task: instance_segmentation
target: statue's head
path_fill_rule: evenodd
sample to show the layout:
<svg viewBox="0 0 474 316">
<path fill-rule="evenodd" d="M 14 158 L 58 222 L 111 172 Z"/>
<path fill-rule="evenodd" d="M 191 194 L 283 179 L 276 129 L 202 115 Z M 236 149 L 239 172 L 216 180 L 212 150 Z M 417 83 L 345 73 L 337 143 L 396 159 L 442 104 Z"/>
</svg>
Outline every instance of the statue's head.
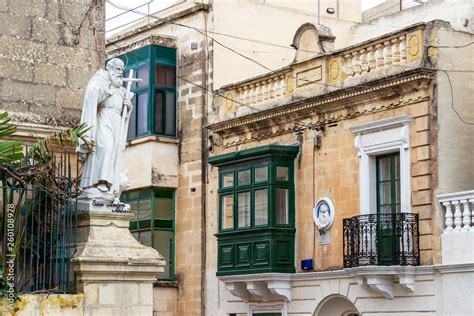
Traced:
<svg viewBox="0 0 474 316">
<path fill-rule="evenodd" d="M 114 58 L 107 62 L 106 66 L 106 70 L 108 73 L 109 79 L 112 83 L 113 86 L 117 87 L 121 87 L 123 83 L 122 78 L 122 74 L 124 69 L 124 65 L 123 61 L 117 58 Z"/>
</svg>

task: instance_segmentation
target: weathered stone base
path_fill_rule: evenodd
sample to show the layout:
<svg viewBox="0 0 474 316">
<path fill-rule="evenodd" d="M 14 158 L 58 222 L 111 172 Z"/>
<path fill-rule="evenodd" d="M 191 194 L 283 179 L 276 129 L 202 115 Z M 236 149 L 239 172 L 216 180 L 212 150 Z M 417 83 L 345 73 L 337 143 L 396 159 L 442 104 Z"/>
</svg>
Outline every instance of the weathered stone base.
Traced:
<svg viewBox="0 0 474 316">
<path fill-rule="evenodd" d="M 20 300 L 16 302 L 14 309 L 10 310 L 7 303 L 6 299 L 2 299 L 2 316 L 9 316 L 13 315 L 20 316 L 26 316 L 47 315 L 56 316 L 54 315 L 83 316 L 84 294 L 24 294 L 20 296 Z"/>
<path fill-rule="evenodd" d="M 133 214 L 125 214 L 90 210 L 90 212 L 80 214 L 78 220 L 78 250 L 73 259 L 74 268 L 76 275 L 78 291 L 83 292 L 85 296 L 84 305 L 84 315 L 128 315 L 153 315 L 153 283 L 156 279 L 156 275 L 164 270 L 165 260 L 156 250 L 142 245 L 136 241 L 130 233 L 128 227 Z"/>
</svg>

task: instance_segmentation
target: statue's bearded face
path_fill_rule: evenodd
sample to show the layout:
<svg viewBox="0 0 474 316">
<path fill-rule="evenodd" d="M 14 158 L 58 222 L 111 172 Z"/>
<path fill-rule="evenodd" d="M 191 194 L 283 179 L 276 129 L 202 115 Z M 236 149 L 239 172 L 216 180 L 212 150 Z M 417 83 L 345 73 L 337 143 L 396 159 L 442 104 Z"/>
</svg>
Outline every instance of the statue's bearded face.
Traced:
<svg viewBox="0 0 474 316">
<path fill-rule="evenodd" d="M 108 71 L 109 79 L 114 87 L 121 87 L 123 84 L 122 78 L 122 74 L 124 69 L 123 65 L 122 65 L 118 63 L 114 63 L 109 66 Z"/>
</svg>

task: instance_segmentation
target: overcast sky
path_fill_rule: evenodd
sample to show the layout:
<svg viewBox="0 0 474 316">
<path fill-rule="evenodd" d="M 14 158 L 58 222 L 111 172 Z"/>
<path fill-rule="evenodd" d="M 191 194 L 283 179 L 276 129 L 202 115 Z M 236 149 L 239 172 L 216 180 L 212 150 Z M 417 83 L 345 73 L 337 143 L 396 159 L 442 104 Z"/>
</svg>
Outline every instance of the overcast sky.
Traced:
<svg viewBox="0 0 474 316">
<path fill-rule="evenodd" d="M 179 1 L 176 0 L 136 0 L 132 1 L 128 0 L 106 0 L 106 15 L 107 23 L 106 21 L 107 38 L 136 21 L 144 17 L 139 14 L 132 12 L 124 13 L 124 10 L 115 7 L 110 3 L 127 8 L 133 8 L 140 7 L 135 10 L 147 14 L 148 12 L 152 13 L 164 9 Z M 384 2 L 384 0 L 362 0 L 362 12 L 380 3 Z M 317 0 L 306 0 L 312 2 L 317 3 Z M 290 6 L 292 0 L 287 0 Z M 343 0 L 346 1 L 360 1 L 358 0 Z M 216 0 L 219 1 L 230 1 L 228 0 Z"/>
<path fill-rule="evenodd" d="M 133 23 L 135 21 L 137 21 L 143 17 L 142 15 L 132 12 L 125 13 L 124 10 L 114 7 L 111 3 L 116 4 L 114 5 L 130 8 L 140 7 L 135 10 L 146 14 L 155 12 L 167 8 L 178 0 L 136 0 L 132 1 L 128 0 L 106 0 L 106 24 L 107 36 L 110 36 Z"/>
</svg>

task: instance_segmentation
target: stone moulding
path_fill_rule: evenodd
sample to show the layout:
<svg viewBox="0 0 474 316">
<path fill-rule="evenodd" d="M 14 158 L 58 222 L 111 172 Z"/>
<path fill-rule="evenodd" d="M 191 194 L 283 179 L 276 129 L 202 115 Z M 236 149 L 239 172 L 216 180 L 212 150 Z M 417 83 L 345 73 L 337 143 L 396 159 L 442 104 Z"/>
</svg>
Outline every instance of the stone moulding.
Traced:
<svg viewBox="0 0 474 316">
<path fill-rule="evenodd" d="M 320 282 L 335 279 L 341 279 L 354 278 L 363 289 L 383 295 L 387 299 L 394 299 L 394 287 L 397 283 L 408 292 L 415 292 L 415 277 L 425 275 L 433 275 L 436 269 L 456 272 L 463 271 L 472 271 L 473 264 L 469 265 L 459 265 L 452 268 L 440 266 L 367 266 L 340 270 L 289 274 L 281 273 L 272 273 L 245 275 L 223 276 L 217 278 L 224 283 L 228 291 L 233 295 L 240 298 L 245 302 L 291 302 L 292 298 L 292 287 L 300 287 L 292 283 L 309 282 L 307 281 Z"/>
<path fill-rule="evenodd" d="M 308 98 L 232 119 L 208 125 L 208 129 L 222 138 L 221 144 L 225 147 L 239 145 L 251 141 L 279 135 L 309 127 L 317 128 L 326 124 L 388 109 L 429 99 L 430 95 L 427 92 L 435 73 L 433 69 L 420 68 L 389 78 L 371 83 L 370 87 L 364 86 L 349 88 L 338 91 L 334 91 L 321 96 Z M 397 95 L 398 92 L 399 97 L 394 98 L 389 104 L 379 105 L 373 104 L 383 95 Z M 401 87 L 415 91 L 408 93 L 400 93 L 399 89 L 393 91 L 393 87 Z M 415 88 L 412 82 L 418 82 L 420 86 Z M 290 118 L 302 124 L 292 124 Z M 245 132 L 251 132 L 251 136 L 244 136 Z M 348 98 L 351 105 L 347 107 Z M 363 104 L 363 108 L 356 107 Z"/>
<path fill-rule="evenodd" d="M 227 276 L 219 277 L 220 280 L 224 282 L 228 291 L 233 295 L 240 298 L 246 302 L 257 300 L 263 302 L 277 301 L 290 302 L 291 300 L 291 278 L 292 274 L 272 273 L 268 273 L 266 274 L 243 275 L 239 276 Z"/>
<path fill-rule="evenodd" d="M 105 212 L 91 212 L 78 215 L 78 248 L 72 260 L 76 272 L 79 285 L 84 282 L 89 281 L 134 280 L 141 281 L 148 281 L 152 282 L 156 281 L 156 275 L 164 270 L 165 260 L 156 250 L 142 245 L 135 240 L 128 230 L 129 222 L 133 215 L 128 214 Z"/>
</svg>

